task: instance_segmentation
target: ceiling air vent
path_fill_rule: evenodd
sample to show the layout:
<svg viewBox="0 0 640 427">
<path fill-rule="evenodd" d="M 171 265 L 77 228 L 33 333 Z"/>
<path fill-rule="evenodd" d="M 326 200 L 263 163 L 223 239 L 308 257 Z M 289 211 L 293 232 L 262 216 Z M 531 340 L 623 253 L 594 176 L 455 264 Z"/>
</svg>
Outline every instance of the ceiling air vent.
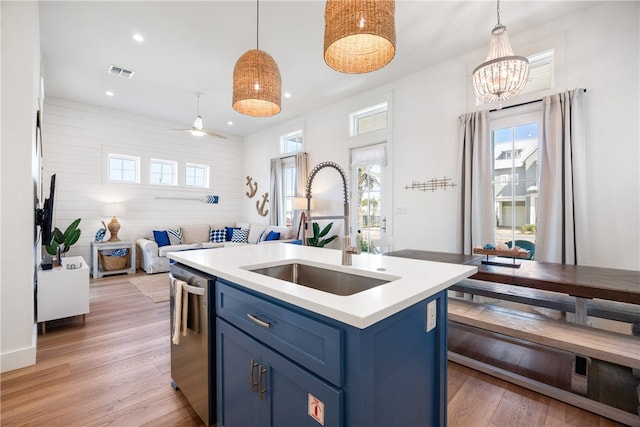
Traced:
<svg viewBox="0 0 640 427">
<path fill-rule="evenodd" d="M 110 65 L 108 72 L 109 74 L 121 77 L 128 79 L 131 79 L 134 73 L 135 72 L 114 65 Z"/>
</svg>

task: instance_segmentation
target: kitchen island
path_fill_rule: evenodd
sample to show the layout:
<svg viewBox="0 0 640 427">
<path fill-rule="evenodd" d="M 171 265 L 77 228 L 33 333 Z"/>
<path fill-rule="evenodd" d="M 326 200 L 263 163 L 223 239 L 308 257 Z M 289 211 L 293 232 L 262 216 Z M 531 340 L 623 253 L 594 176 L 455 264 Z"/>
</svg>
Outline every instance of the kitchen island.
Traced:
<svg viewBox="0 0 640 427">
<path fill-rule="evenodd" d="M 446 343 L 447 287 L 477 272 L 475 267 L 364 254 L 353 256 L 352 266 L 341 266 L 341 251 L 286 244 L 252 246 L 170 253 L 171 259 L 217 277 L 215 286 L 217 375 L 218 379 L 218 426 L 253 425 L 298 426 L 446 425 L 446 378 L 447 348 Z M 377 286 L 349 295 L 339 295 L 300 285 L 253 271 L 264 271 L 281 264 L 299 264 L 372 279 Z"/>
</svg>

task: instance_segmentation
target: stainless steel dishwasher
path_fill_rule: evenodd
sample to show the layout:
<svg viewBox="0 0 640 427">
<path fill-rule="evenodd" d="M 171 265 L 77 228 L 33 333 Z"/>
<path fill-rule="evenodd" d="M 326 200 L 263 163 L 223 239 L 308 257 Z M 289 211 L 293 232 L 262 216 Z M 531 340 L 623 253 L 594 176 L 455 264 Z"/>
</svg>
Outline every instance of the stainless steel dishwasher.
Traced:
<svg viewBox="0 0 640 427">
<path fill-rule="evenodd" d="M 214 287 L 215 277 L 176 262 L 170 268 L 170 317 L 171 367 L 172 387 L 176 390 L 180 390 L 196 412 L 206 425 L 211 426 L 216 423 L 216 378 L 215 293 Z M 179 307 L 179 311 L 187 310 L 186 318 L 180 317 L 180 324 L 186 319 L 186 336 L 179 332 L 179 341 L 176 345 L 173 339 L 174 329 L 176 322 L 176 290 L 173 283 L 175 278 L 187 282 L 182 287 L 182 298 L 184 303 Z"/>
</svg>

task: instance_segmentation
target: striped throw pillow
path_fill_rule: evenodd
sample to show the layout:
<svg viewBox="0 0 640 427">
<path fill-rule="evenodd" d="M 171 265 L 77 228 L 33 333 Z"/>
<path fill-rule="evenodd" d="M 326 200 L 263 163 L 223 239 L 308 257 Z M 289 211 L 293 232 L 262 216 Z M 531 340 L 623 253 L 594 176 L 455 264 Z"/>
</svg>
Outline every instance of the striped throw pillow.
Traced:
<svg viewBox="0 0 640 427">
<path fill-rule="evenodd" d="M 242 243 L 246 243 L 248 238 L 249 230 L 247 229 L 234 229 L 232 235 L 231 242 Z"/>
<path fill-rule="evenodd" d="M 166 229 L 170 242 L 171 245 L 177 245 L 182 244 L 182 239 L 183 237 L 181 228 L 176 228 L 178 229 Z"/>
</svg>

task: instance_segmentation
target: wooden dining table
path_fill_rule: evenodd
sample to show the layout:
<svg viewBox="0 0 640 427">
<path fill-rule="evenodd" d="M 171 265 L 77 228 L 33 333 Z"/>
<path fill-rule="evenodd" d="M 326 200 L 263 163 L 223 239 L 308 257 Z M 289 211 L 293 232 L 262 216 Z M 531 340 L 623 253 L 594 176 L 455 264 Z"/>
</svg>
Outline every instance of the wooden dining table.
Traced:
<svg viewBox="0 0 640 427">
<path fill-rule="evenodd" d="M 404 249 L 390 252 L 385 255 L 431 261 L 472 265 L 478 267 L 478 272 L 469 278 L 479 280 L 567 294 L 576 297 L 576 323 L 587 324 L 587 303 L 589 299 L 601 299 L 626 303 L 640 305 L 640 271 L 555 263 L 524 260 L 517 260 L 518 267 L 490 265 L 483 263 L 487 258 L 483 255 L 470 255 L 410 249 Z"/>
</svg>

